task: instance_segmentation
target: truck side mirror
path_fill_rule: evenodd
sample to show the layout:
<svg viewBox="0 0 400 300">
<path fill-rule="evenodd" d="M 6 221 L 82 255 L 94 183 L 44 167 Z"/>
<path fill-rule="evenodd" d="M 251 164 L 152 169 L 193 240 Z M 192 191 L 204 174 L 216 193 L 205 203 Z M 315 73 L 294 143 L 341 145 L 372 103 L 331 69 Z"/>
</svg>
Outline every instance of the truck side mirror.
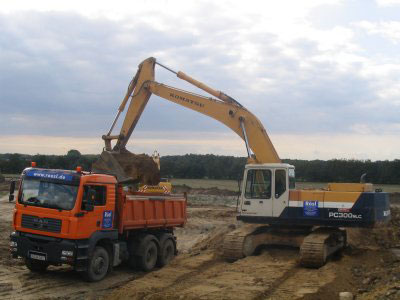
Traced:
<svg viewBox="0 0 400 300">
<path fill-rule="evenodd" d="M 14 199 L 15 186 L 15 182 L 13 179 L 10 183 L 9 198 L 9 202 L 12 202 Z"/>
<path fill-rule="evenodd" d="M 87 195 L 87 199 L 85 199 L 85 204 L 84 209 L 87 211 L 93 211 L 94 209 L 94 205 L 96 194 L 96 190 L 89 188 Z"/>
</svg>

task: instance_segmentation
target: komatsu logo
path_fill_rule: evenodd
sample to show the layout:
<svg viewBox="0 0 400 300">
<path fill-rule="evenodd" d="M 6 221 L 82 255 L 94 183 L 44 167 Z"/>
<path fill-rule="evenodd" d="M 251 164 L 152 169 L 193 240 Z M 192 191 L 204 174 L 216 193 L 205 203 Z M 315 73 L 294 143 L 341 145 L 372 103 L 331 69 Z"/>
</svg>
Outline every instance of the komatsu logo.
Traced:
<svg viewBox="0 0 400 300">
<path fill-rule="evenodd" d="M 329 212 L 329 218 L 339 218 L 356 219 L 362 219 L 362 215 L 360 214 L 355 214 L 348 212 Z"/>
<path fill-rule="evenodd" d="M 194 100 L 178 95 L 174 94 L 175 93 L 170 93 L 170 97 L 175 98 L 175 99 L 195 105 L 199 107 L 204 107 L 204 104 Z"/>
</svg>

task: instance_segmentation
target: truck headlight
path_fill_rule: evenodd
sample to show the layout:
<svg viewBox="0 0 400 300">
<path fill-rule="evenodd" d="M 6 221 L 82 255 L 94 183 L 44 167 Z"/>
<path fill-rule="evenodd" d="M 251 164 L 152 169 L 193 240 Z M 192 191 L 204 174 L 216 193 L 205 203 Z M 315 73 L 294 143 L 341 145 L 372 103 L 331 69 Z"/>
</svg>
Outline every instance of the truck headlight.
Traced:
<svg viewBox="0 0 400 300">
<path fill-rule="evenodd" d="M 10 247 L 17 247 L 17 242 L 15 241 L 10 241 Z"/>
<path fill-rule="evenodd" d="M 73 252 L 73 251 L 66 250 L 62 250 L 62 251 L 61 255 L 64 256 L 68 257 L 72 257 L 74 253 Z"/>
</svg>

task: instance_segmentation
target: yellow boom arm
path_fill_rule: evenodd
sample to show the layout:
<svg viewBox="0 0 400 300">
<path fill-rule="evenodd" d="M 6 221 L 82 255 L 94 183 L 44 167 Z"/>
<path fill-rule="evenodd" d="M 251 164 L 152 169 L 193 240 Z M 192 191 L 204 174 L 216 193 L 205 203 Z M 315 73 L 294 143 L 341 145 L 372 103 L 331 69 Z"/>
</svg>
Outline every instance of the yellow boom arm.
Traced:
<svg viewBox="0 0 400 300">
<path fill-rule="evenodd" d="M 249 111 L 232 98 L 221 92 L 213 89 L 181 72 L 175 72 L 167 68 L 174 73 L 180 78 L 218 98 L 206 97 L 165 85 L 154 81 L 154 71 L 156 63 L 164 67 L 153 58 L 148 58 L 139 65 L 138 71 L 128 88 L 128 90 L 119 108 L 117 116 L 107 135 L 102 136 L 106 143 L 106 149 L 111 151 L 111 139 L 118 139 L 118 140 L 113 150 L 119 151 L 125 148 L 126 144 L 136 125 L 151 95 L 155 94 L 165 99 L 201 113 L 221 122 L 238 134 L 246 143 L 248 154 L 251 161 L 259 163 L 279 163 L 281 161 L 261 122 Z M 132 98 L 119 136 L 112 136 L 111 132 L 119 115 L 124 109 L 130 97 Z M 251 155 L 250 148 L 253 152 L 255 157 Z"/>
</svg>

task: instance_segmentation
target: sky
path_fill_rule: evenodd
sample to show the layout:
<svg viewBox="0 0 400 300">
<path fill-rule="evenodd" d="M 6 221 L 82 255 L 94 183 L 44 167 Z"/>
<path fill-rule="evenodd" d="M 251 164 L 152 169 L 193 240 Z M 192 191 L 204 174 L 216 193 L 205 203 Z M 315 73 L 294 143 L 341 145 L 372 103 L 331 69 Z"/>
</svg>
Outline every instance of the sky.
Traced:
<svg viewBox="0 0 400 300">
<path fill-rule="evenodd" d="M 66 154 L 69 149 L 76 149 L 83 153 L 100 153 L 104 146 L 101 136 L 107 132 L 128 86 L 140 62 L 151 56 L 175 70 L 180 70 L 216 89 L 231 95 L 261 120 L 281 158 L 304 159 L 330 159 L 334 158 L 384 160 L 400 159 L 400 0 L 325 0 L 235 1 L 221 0 L 175 1 L 171 0 L 131 1 L 58 1 L 0 0 L 0 153 Z M 212 119 L 157 97 L 152 96 L 127 146 L 133 152 L 150 154 L 156 149 L 162 156 L 191 153 L 246 156 L 246 149 L 242 140 L 225 126 Z M 194 92 L 205 94 L 162 69 L 156 67 L 156 81 Z M 118 134 L 120 122 L 113 133 Z"/>
</svg>

